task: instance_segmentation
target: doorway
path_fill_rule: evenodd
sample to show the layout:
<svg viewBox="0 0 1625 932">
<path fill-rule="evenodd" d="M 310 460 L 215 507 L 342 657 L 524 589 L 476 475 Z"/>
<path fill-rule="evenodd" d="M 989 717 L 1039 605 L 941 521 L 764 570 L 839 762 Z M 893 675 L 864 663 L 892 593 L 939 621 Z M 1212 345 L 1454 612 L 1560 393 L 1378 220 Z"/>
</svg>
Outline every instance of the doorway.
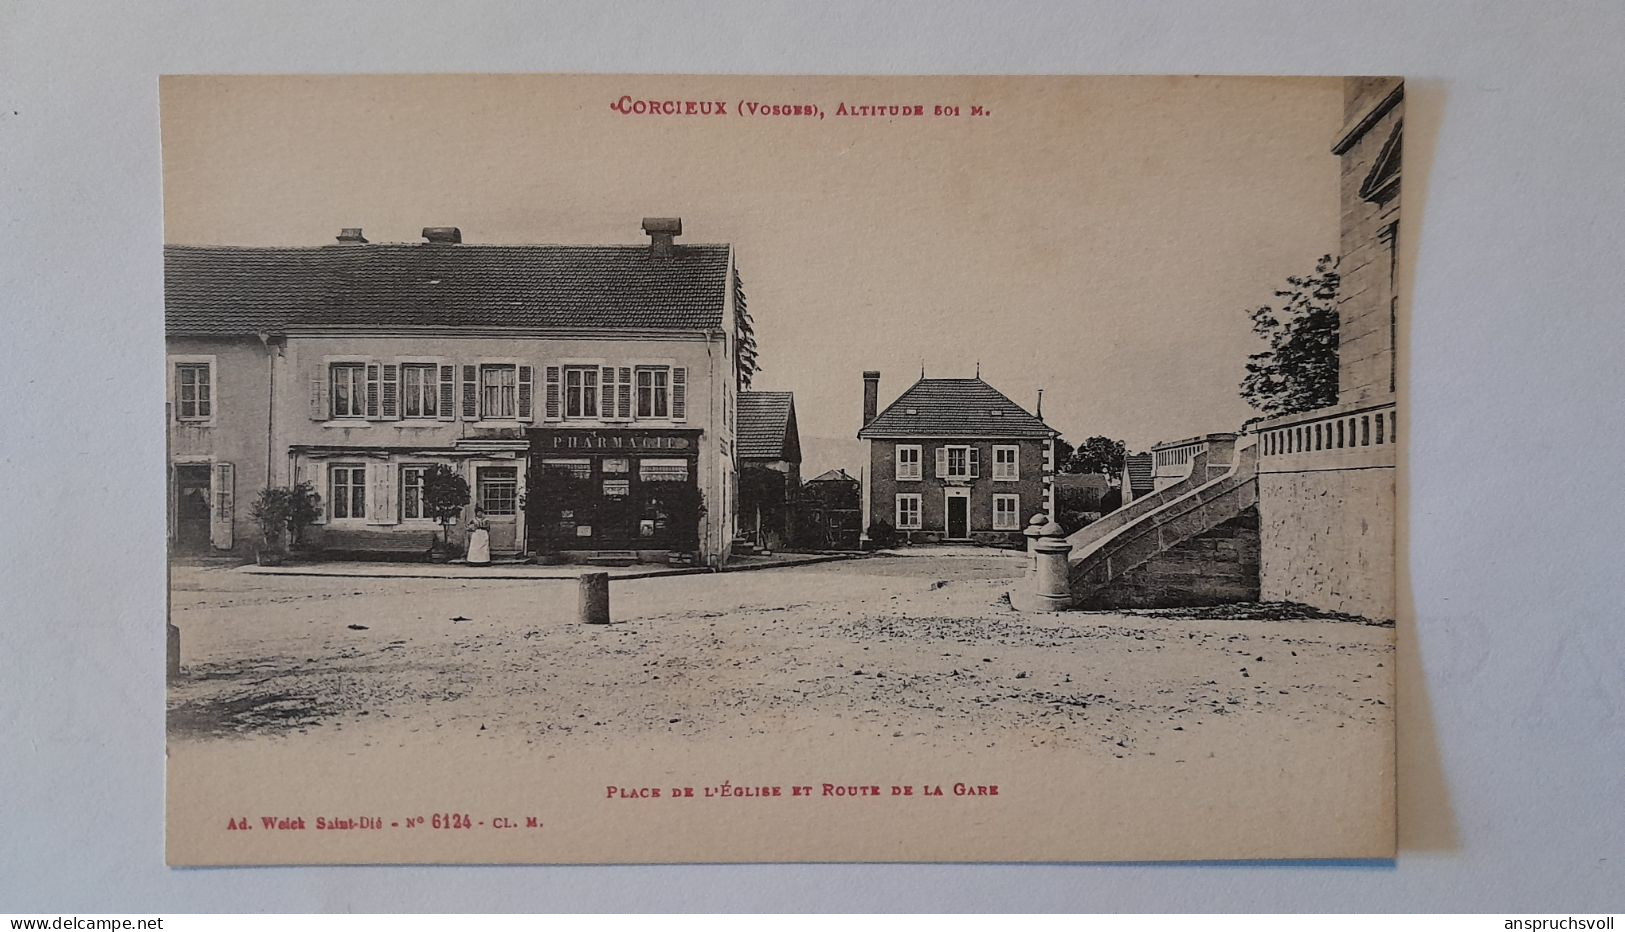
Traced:
<svg viewBox="0 0 1625 932">
<path fill-rule="evenodd" d="M 182 552 L 200 553 L 209 551 L 211 545 L 211 466 L 207 464 L 179 465 L 174 466 L 175 550 Z"/>
<path fill-rule="evenodd" d="M 477 466 L 476 471 L 476 502 L 484 511 L 489 524 L 490 548 L 493 553 L 511 554 L 518 551 L 518 466 Z"/>
<path fill-rule="evenodd" d="M 959 540 L 968 539 L 969 535 L 968 523 L 969 515 L 969 491 L 965 489 L 947 489 L 945 493 L 945 512 L 946 516 L 945 535 L 946 539 Z"/>
</svg>

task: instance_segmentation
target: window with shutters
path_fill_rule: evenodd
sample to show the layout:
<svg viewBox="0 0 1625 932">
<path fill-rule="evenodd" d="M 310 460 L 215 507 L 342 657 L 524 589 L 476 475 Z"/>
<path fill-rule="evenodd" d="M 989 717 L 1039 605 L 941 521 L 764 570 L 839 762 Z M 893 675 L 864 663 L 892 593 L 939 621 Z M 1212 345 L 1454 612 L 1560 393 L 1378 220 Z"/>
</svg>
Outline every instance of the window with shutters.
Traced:
<svg viewBox="0 0 1625 932">
<path fill-rule="evenodd" d="M 431 467 L 424 464 L 411 464 L 400 467 L 400 516 L 402 520 L 431 518 L 425 507 L 423 494 L 425 477 Z"/>
<path fill-rule="evenodd" d="M 487 364 L 480 367 L 480 412 L 483 419 L 515 419 L 517 415 L 517 366 L 513 364 Z"/>
<path fill-rule="evenodd" d="M 993 496 L 994 514 L 994 530 L 1022 530 L 1019 518 L 1019 496 L 1012 494 L 999 494 Z"/>
<path fill-rule="evenodd" d="M 366 414 L 366 367 L 361 364 L 336 364 L 331 367 L 330 382 L 331 416 L 335 418 L 364 418 Z"/>
<path fill-rule="evenodd" d="M 599 418 L 599 366 L 572 366 L 564 368 L 565 384 L 565 418 Z"/>
<path fill-rule="evenodd" d="M 432 364 L 409 364 L 401 366 L 401 416 L 405 418 L 438 418 L 439 384 L 437 366 Z"/>
<path fill-rule="evenodd" d="M 362 518 L 366 517 L 366 467 L 360 464 L 333 464 L 328 467 L 329 479 L 329 514 L 332 519 Z"/>
<path fill-rule="evenodd" d="M 945 469 L 942 478 L 957 479 L 967 479 L 972 477 L 971 462 L 971 448 L 964 446 L 948 446 L 944 448 L 945 454 Z"/>
<path fill-rule="evenodd" d="M 669 384 L 670 372 L 669 367 L 639 367 L 636 372 L 637 396 L 637 418 L 670 418 Z"/>
<path fill-rule="evenodd" d="M 1019 477 L 1019 446 L 1008 445 L 993 446 L 993 474 L 992 478 L 996 481 L 1017 481 Z"/>
<path fill-rule="evenodd" d="M 896 496 L 895 527 L 900 530 L 921 530 L 921 494 L 900 494 Z"/>
<path fill-rule="evenodd" d="M 175 375 L 176 417 L 183 421 L 205 421 L 212 418 L 212 389 L 211 366 L 207 363 L 185 363 L 177 366 Z"/>
<path fill-rule="evenodd" d="M 918 445 L 899 445 L 896 449 L 896 479 L 901 480 L 920 480 L 922 476 L 922 447 Z"/>
</svg>

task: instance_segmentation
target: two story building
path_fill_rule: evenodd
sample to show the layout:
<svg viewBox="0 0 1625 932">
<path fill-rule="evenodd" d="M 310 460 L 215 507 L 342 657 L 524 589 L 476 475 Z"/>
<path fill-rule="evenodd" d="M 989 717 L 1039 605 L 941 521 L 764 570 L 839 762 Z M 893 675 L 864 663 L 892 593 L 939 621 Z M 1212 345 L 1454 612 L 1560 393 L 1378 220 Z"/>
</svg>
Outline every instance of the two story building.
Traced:
<svg viewBox="0 0 1625 932">
<path fill-rule="evenodd" d="M 868 467 L 865 477 L 863 526 L 866 530 L 881 519 L 891 524 L 904 541 L 971 541 L 990 544 L 1023 544 L 1022 531 L 1032 514 L 1053 514 L 1054 430 L 978 377 L 946 379 L 919 379 L 878 415 L 879 372 L 864 372 L 864 423 L 857 437 L 868 442 Z"/>
<path fill-rule="evenodd" d="M 734 536 L 736 489 L 734 422 L 738 394 L 754 372 L 754 341 L 730 245 L 678 245 L 679 219 L 646 219 L 647 245 L 465 245 L 457 228 L 425 228 L 423 244 L 370 244 L 358 229 L 344 231 L 333 246 L 298 249 L 170 245 L 166 253 L 173 410 L 196 412 L 194 359 L 208 355 L 192 332 L 203 330 L 263 355 L 208 361 L 213 382 L 230 382 L 226 369 L 256 362 L 259 382 L 239 400 L 216 393 L 210 415 L 223 436 L 265 437 L 264 469 L 234 477 L 241 498 L 264 486 L 310 481 L 322 495 L 322 513 L 310 542 L 335 550 L 370 550 L 391 539 L 426 542 L 439 526 L 423 505 L 423 477 L 437 464 L 461 473 L 490 520 L 493 552 L 515 554 L 544 547 L 566 553 L 631 552 L 652 560 L 676 550 L 720 565 Z M 245 518 L 226 516 L 216 500 L 215 523 Z M 183 512 L 180 479 L 176 480 L 177 513 Z"/>
</svg>

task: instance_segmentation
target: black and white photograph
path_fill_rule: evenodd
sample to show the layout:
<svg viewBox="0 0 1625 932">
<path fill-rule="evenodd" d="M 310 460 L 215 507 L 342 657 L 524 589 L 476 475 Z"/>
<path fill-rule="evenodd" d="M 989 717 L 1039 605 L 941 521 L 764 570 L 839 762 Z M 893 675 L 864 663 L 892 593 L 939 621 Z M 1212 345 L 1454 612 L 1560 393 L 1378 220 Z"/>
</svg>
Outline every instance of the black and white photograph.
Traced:
<svg viewBox="0 0 1625 932">
<path fill-rule="evenodd" d="M 168 453 L 167 850 L 171 865 L 828 861 L 1037 861 L 1391 857 L 1395 846 L 1396 465 L 1406 434 L 1398 353 L 1407 318 L 1399 244 L 1405 82 L 1399 77 L 922 78 L 486 75 L 480 76 L 180 76 L 163 78 L 165 433 Z"/>
</svg>

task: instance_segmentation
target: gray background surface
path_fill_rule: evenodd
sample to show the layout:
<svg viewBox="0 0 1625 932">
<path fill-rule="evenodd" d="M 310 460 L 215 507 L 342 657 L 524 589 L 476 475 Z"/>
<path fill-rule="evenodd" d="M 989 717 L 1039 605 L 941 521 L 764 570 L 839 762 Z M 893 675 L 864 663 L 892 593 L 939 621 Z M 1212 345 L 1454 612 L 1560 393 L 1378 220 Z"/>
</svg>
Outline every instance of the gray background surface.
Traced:
<svg viewBox="0 0 1625 932">
<path fill-rule="evenodd" d="M 1625 909 L 1625 634 L 1620 611 L 1620 488 L 1625 205 L 1625 6 L 1616 3 L 1328 2 L 892 4 L 879 13 L 857 4 L 480 4 L 439 0 L 403 4 L 9 3 L 0 11 L 0 395 L 0 462 L 6 485 L 0 566 L 0 911 L 811 909 L 913 910 L 1592 911 Z M 1411 613 L 1400 626 L 1400 858 L 1384 864 L 720 866 L 664 867 L 169 870 L 162 865 L 163 450 L 161 430 L 161 205 L 156 76 L 164 72 L 325 72 L 1132 73 L 1406 74 L 1408 81 L 1405 200 L 1411 315 L 1402 321 L 1402 386 L 1409 388 L 1401 581 Z"/>
</svg>

